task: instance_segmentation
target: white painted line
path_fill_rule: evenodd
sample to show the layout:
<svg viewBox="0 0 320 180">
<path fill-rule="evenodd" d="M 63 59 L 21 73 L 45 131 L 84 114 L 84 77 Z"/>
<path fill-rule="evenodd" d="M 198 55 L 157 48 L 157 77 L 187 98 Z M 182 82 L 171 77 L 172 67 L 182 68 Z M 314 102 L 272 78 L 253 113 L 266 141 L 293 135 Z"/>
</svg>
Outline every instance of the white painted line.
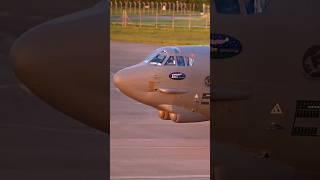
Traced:
<svg viewBox="0 0 320 180">
<path fill-rule="evenodd" d="M 209 144 L 208 146 L 148 146 L 150 147 L 142 146 L 113 146 L 111 141 L 111 145 L 110 145 L 112 149 L 178 149 L 176 148 L 183 149 L 205 149 L 209 148 Z"/>
<path fill-rule="evenodd" d="M 138 180 L 145 179 L 196 179 L 198 180 L 199 178 L 204 179 L 204 178 L 206 179 L 210 179 L 210 175 L 178 175 L 174 176 L 111 176 L 111 180 L 115 180 L 130 179 L 140 179 Z"/>
</svg>

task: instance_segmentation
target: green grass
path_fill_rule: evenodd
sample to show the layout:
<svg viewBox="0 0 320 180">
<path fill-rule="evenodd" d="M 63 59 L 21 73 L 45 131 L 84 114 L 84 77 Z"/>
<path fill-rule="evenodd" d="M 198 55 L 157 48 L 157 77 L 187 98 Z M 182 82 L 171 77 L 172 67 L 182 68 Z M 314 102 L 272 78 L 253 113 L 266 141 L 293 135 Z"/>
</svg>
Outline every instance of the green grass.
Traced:
<svg viewBox="0 0 320 180">
<path fill-rule="evenodd" d="M 209 29 L 198 28 L 194 28 L 189 31 L 188 28 L 175 28 L 174 30 L 170 28 L 166 28 L 162 27 L 157 29 L 154 27 L 149 27 L 145 26 L 141 28 L 135 26 L 131 26 L 123 27 L 120 25 L 116 25 L 112 24 L 110 31 L 110 36 L 111 40 L 131 42 L 144 43 L 148 44 L 169 45 L 209 45 L 210 39 L 210 33 Z"/>
</svg>

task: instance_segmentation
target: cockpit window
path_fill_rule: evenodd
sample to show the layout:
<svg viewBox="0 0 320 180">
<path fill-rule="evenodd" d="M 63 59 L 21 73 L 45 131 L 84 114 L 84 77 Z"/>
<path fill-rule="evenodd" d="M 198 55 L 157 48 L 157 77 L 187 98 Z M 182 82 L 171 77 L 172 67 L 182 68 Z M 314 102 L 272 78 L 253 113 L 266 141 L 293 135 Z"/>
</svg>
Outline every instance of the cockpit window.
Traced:
<svg viewBox="0 0 320 180">
<path fill-rule="evenodd" d="M 192 66 L 194 63 L 194 59 L 190 57 L 186 56 L 170 56 L 167 61 L 166 60 L 165 66 Z"/>
<path fill-rule="evenodd" d="M 145 58 L 144 62 L 147 63 L 155 57 L 158 53 L 156 52 L 154 52 L 149 55 L 149 56 Z"/>
<path fill-rule="evenodd" d="M 186 57 L 186 60 L 187 66 L 193 66 L 194 62 L 194 59 L 190 57 Z"/>
<path fill-rule="evenodd" d="M 166 52 L 162 51 L 162 52 L 158 54 L 154 57 L 153 56 L 152 60 L 148 63 L 151 64 L 161 65 L 164 60 L 165 60 L 167 56 Z"/>
<path fill-rule="evenodd" d="M 269 0 L 247 0 L 245 1 L 246 13 L 249 14 L 258 14 L 264 12 L 267 7 Z"/>
<path fill-rule="evenodd" d="M 170 56 L 165 64 L 166 65 L 171 65 L 175 66 L 176 65 L 176 61 L 174 57 L 175 56 Z"/>
<path fill-rule="evenodd" d="M 177 56 L 177 65 L 180 66 L 185 66 L 185 64 L 184 57 L 182 56 Z"/>
<path fill-rule="evenodd" d="M 217 12 L 223 14 L 240 14 L 240 9 L 239 0 L 215 0 L 215 4 Z"/>
</svg>

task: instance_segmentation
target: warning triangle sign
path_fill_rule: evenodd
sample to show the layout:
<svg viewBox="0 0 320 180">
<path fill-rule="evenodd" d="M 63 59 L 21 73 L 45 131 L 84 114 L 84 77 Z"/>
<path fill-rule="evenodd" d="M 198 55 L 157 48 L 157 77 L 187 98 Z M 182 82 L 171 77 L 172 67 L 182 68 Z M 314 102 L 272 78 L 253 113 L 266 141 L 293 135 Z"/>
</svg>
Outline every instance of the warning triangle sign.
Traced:
<svg viewBox="0 0 320 180">
<path fill-rule="evenodd" d="M 271 114 L 282 114 L 282 111 L 280 105 L 277 103 L 273 108 L 270 113 Z"/>
</svg>

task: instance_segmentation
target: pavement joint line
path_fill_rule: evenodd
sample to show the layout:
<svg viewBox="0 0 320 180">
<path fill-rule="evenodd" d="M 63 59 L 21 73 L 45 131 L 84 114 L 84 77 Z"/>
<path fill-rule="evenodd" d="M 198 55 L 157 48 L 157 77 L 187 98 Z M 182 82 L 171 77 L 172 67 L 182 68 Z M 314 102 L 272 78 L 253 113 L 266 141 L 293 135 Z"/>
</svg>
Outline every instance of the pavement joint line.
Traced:
<svg viewBox="0 0 320 180">
<path fill-rule="evenodd" d="M 140 145 L 140 147 L 128 146 L 115 146 L 117 147 L 112 146 L 112 142 L 111 144 L 111 148 L 118 149 L 126 149 L 124 148 L 133 149 L 172 149 L 170 148 L 175 149 L 177 148 L 182 149 L 207 149 L 209 146 L 210 145 L 206 146 L 195 146 L 197 147 L 193 146 L 161 146 L 163 147 L 157 146 L 151 146 L 147 147 L 145 146 L 141 147 Z"/>
<path fill-rule="evenodd" d="M 184 178 L 182 179 L 199 178 L 210 178 L 210 175 L 174 175 L 172 176 L 111 176 L 111 180 L 115 180 L 130 179 L 179 179 Z"/>
</svg>

